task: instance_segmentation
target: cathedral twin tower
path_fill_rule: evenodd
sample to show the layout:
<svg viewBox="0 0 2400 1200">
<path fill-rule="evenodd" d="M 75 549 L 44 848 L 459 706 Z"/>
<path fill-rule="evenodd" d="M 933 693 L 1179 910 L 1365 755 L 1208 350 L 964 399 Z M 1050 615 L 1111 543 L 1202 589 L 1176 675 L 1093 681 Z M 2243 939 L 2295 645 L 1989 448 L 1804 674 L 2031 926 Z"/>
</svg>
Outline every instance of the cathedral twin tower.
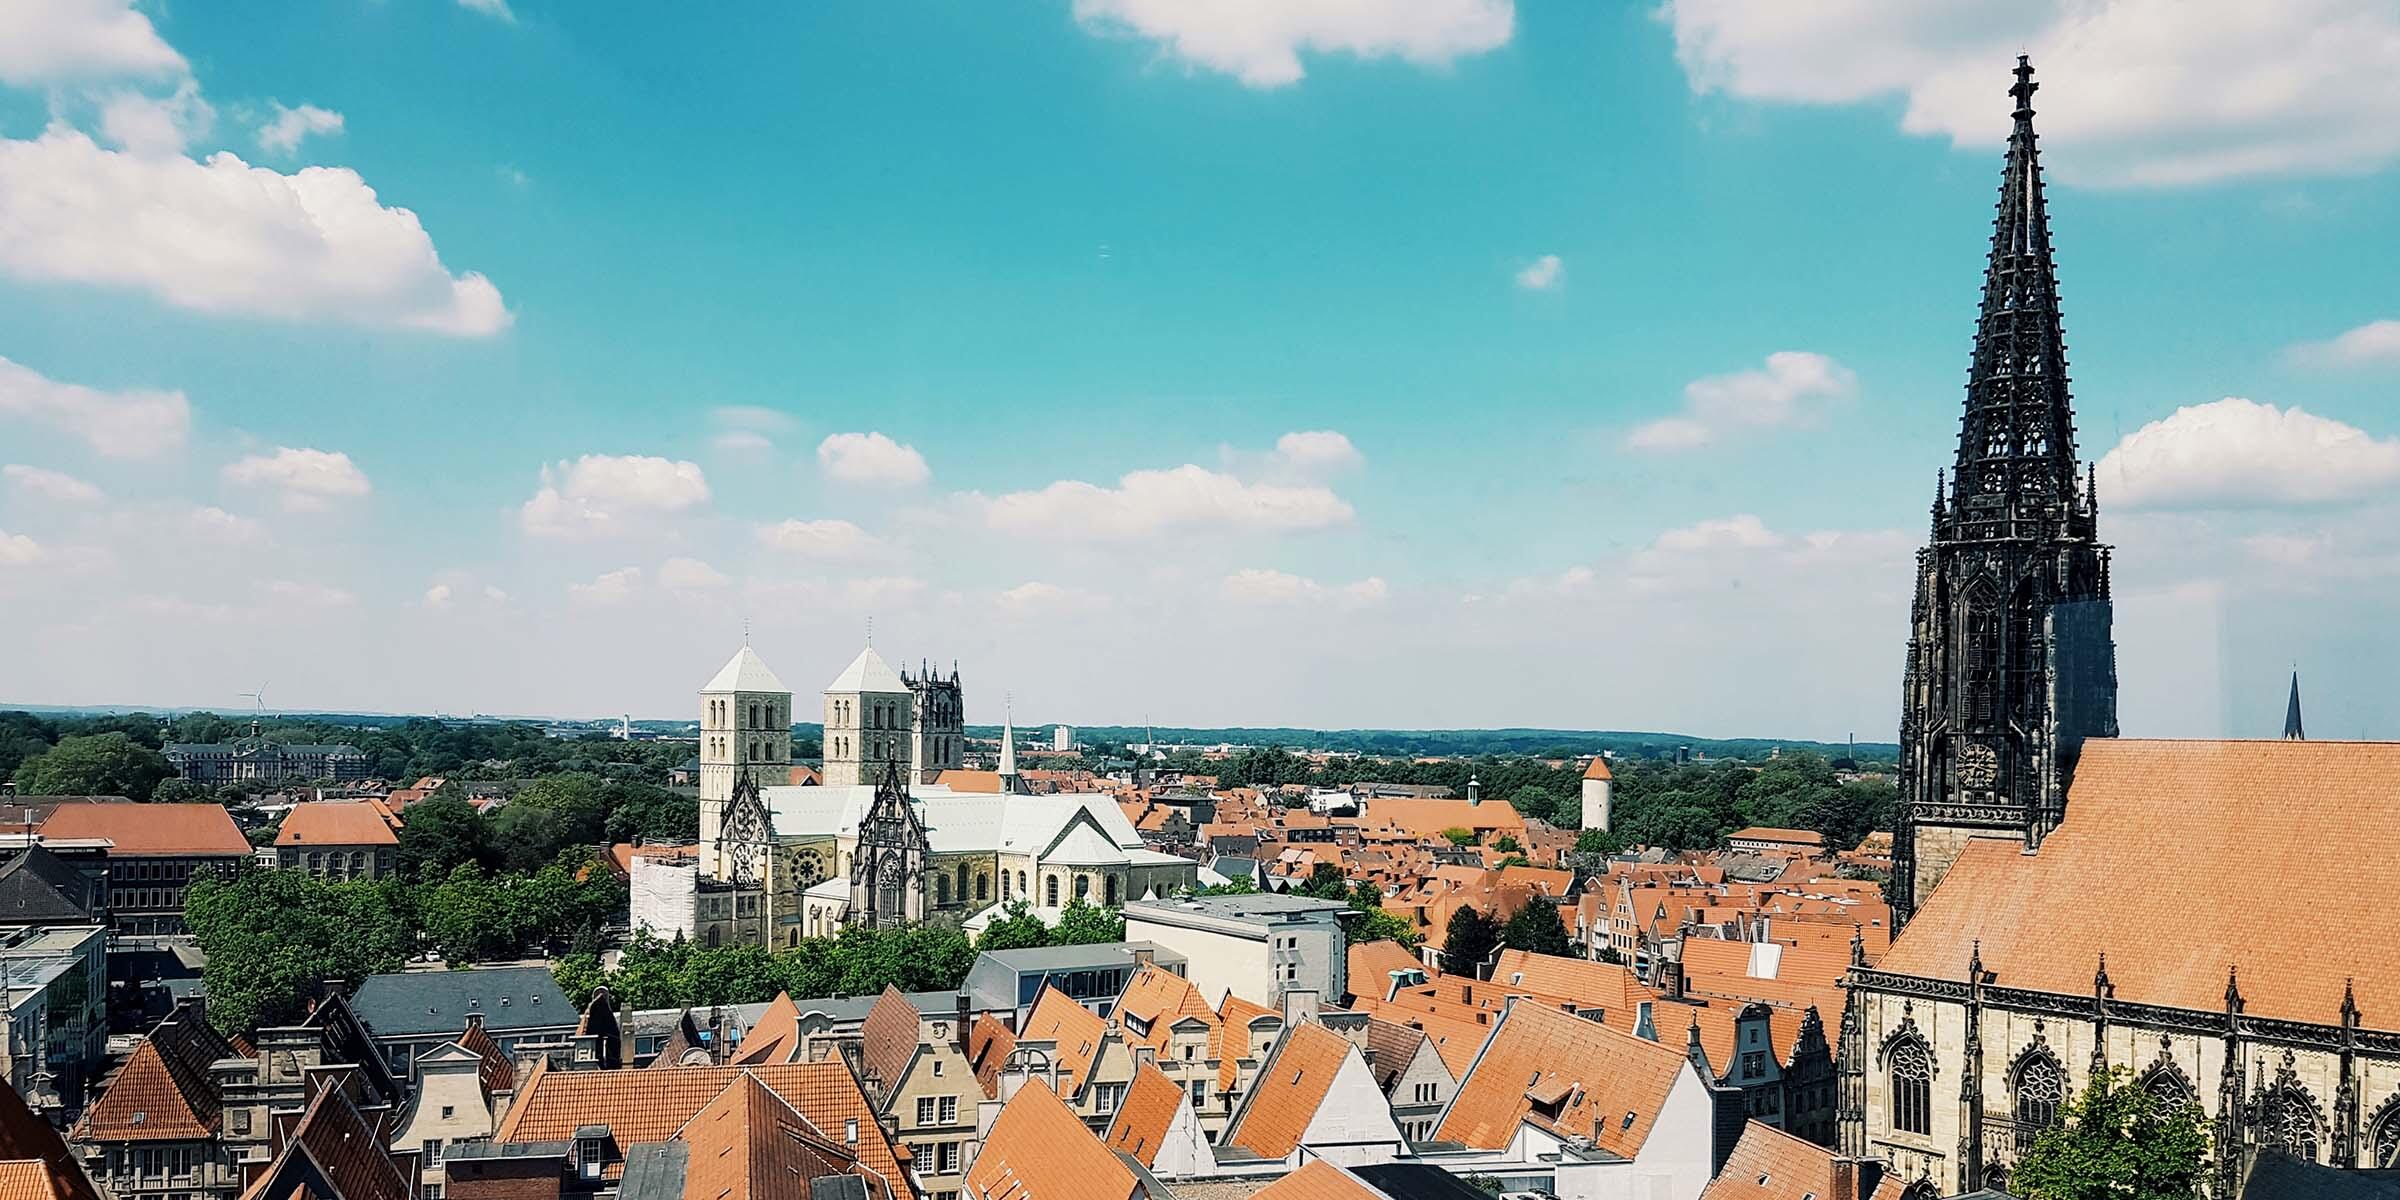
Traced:
<svg viewBox="0 0 2400 1200">
<path fill-rule="evenodd" d="M 1896 922 L 1906 922 L 1973 837 L 2019 838 L 2032 849 L 2063 819 L 2068 783 L 2084 739 L 2118 734 L 2108 548 L 2098 541 L 2092 476 L 2078 469 L 2066 355 L 2032 109 L 2033 70 L 2021 56 L 2011 94 L 2016 101 L 1954 466 L 1945 487 L 1937 478 L 1929 544 L 1919 552 L 1899 736 L 1901 751 L 1892 902 Z"/>
</svg>

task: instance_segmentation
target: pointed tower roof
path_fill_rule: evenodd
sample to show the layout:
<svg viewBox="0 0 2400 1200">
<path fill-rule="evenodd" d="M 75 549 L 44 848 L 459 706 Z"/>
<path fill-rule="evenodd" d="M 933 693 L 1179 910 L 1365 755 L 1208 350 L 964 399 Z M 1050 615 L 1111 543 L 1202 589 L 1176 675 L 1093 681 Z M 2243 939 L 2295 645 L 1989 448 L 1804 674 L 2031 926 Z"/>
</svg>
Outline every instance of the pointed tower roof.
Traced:
<svg viewBox="0 0 2400 1200">
<path fill-rule="evenodd" d="M 705 693 L 734 692 L 786 692 L 790 691 L 748 645 L 744 645 L 701 690 Z"/>
<path fill-rule="evenodd" d="M 2296 670 L 2292 671 L 2283 736 L 2284 740 L 2306 740 L 2302 716 L 2301 699 Z"/>
<path fill-rule="evenodd" d="M 901 693 L 909 691 L 908 685 L 894 669 L 869 645 L 823 690 L 830 694 L 868 692 Z"/>
<path fill-rule="evenodd" d="M 2072 409 L 2055 271 L 2033 116 L 2034 68 L 2020 55 L 2010 93 L 2016 102 L 1981 307 L 1955 466 L 1952 517 L 1968 524 L 2064 518 L 2074 511 L 2078 483 Z"/>
<path fill-rule="evenodd" d="M 1013 741 L 1013 718 L 1005 710 L 997 772 L 1004 779 L 1015 776 L 1018 772 Z"/>
</svg>

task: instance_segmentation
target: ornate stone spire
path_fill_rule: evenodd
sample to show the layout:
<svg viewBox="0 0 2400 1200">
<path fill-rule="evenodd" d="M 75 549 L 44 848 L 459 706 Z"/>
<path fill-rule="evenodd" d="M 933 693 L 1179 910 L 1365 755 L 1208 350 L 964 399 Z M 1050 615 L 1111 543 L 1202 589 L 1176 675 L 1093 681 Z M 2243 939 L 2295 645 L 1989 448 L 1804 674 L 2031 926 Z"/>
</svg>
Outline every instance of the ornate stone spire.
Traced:
<svg viewBox="0 0 2400 1200">
<path fill-rule="evenodd" d="M 2283 736 L 2284 740 L 2306 740 L 2302 716 L 2301 696 L 2295 667 L 2291 676 Z"/>
</svg>

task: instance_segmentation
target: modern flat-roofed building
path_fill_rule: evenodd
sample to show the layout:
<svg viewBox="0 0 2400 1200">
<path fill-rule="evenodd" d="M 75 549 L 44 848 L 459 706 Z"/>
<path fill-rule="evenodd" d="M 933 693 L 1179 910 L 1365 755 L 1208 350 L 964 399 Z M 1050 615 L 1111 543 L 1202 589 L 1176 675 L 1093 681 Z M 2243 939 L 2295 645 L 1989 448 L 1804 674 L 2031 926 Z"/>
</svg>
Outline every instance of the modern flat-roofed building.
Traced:
<svg viewBox="0 0 2400 1200">
<path fill-rule="evenodd" d="M 1133 974 L 1144 964 L 1154 964 L 1177 975 L 1186 974 L 1187 956 L 1154 943 L 1131 941 L 990 951 L 978 955 L 963 985 L 970 1013 L 994 1013 L 1012 1030 L 1018 1030 L 1047 983 L 1101 1016 L 1108 1016 Z"/>
<path fill-rule="evenodd" d="M 1184 973 L 1211 1003 L 1221 1003 L 1227 993 L 1270 1007 L 1280 1006 L 1285 991 L 1311 991 L 1320 996 L 1339 996 L 1347 993 L 1346 950 L 1342 921 L 1356 912 L 1344 903 L 1288 894 L 1253 894 L 1133 902 L 1123 907 L 1128 939 L 1150 941 L 1187 959 Z"/>
<path fill-rule="evenodd" d="M 54 926 L 25 926 L 0 931 L 0 987 L 4 989 L 7 1036 L 0 1048 L 0 1074 L 38 1111 L 73 1113 L 80 1110 L 105 1061 L 108 1032 L 106 939 L 104 928 L 96 923 Z"/>
</svg>

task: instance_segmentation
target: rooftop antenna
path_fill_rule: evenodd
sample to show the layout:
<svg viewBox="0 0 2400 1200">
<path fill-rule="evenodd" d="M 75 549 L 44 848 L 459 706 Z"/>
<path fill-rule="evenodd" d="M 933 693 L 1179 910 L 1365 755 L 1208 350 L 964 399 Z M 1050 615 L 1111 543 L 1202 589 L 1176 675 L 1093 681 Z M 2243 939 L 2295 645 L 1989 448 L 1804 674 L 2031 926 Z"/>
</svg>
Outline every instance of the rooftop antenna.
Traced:
<svg viewBox="0 0 2400 1200">
<path fill-rule="evenodd" d="M 866 618 L 866 645 L 871 648 L 873 632 L 872 629 L 873 623 L 873 619 L 871 615 Z"/>
<path fill-rule="evenodd" d="M 742 639 L 744 647 L 750 646 L 751 627 L 751 623 L 749 618 L 745 616 L 742 623 Z"/>
</svg>

